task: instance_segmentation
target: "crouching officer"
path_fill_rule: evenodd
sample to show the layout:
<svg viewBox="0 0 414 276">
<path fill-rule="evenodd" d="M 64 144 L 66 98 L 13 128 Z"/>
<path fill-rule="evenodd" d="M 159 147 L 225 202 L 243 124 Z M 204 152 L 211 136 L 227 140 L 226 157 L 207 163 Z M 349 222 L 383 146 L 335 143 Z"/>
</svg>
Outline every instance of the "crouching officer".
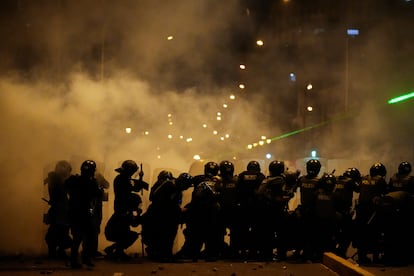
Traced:
<svg viewBox="0 0 414 276">
<path fill-rule="evenodd" d="M 143 210 L 140 207 L 142 203 L 141 197 L 134 193 L 130 193 L 128 201 L 129 206 L 128 211 L 124 212 L 114 212 L 108 221 L 105 228 L 105 236 L 108 241 L 114 242 L 113 244 L 105 248 L 105 252 L 112 260 L 128 261 L 131 257 L 125 253 L 125 250 L 131 246 L 135 242 L 139 236 L 137 232 L 131 230 L 131 226 L 136 227 L 140 224 L 141 220 L 140 216 Z"/>
</svg>

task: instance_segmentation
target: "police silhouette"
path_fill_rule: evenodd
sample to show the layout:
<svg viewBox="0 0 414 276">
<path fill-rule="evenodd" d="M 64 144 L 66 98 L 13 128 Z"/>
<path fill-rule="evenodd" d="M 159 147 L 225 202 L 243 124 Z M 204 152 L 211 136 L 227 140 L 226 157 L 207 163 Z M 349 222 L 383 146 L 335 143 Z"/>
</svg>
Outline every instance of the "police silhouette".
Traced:
<svg viewBox="0 0 414 276">
<path fill-rule="evenodd" d="M 96 223 L 97 202 L 102 199 L 102 192 L 98 185 L 96 178 L 95 179 L 96 163 L 92 160 L 85 160 L 82 164 L 80 169 L 81 173 L 69 177 L 65 183 L 67 187 L 69 196 L 69 211 L 70 227 L 73 240 L 71 248 L 70 262 L 72 268 L 80 268 L 81 264 L 79 261 L 79 250 L 81 244 L 82 246 L 82 263 L 88 266 L 94 266 L 92 259 L 94 256 L 95 250 L 94 245 L 95 241 Z"/>
</svg>

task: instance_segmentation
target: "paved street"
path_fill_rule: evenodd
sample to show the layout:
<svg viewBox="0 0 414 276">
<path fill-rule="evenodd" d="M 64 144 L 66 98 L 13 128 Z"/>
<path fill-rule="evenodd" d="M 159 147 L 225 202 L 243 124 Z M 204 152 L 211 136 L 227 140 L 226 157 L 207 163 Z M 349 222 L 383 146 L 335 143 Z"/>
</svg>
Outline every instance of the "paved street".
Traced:
<svg viewBox="0 0 414 276">
<path fill-rule="evenodd" d="M 118 263 L 102 259 L 95 262 L 95 267 L 91 269 L 84 268 L 79 270 L 73 270 L 65 266 L 62 262 L 52 261 L 41 259 L 14 260 L 4 261 L 1 262 L 0 275 L 99 275 L 117 276 L 130 275 L 160 275 L 164 276 L 171 275 L 231 275 L 238 276 L 245 275 L 247 276 L 254 275 L 319 275 L 323 276 L 338 275 L 334 272 L 322 264 L 296 264 L 272 262 L 233 262 L 227 261 L 207 262 L 203 261 L 178 263 L 157 263 L 148 261 L 144 259 L 137 258 L 130 262 L 126 263 Z"/>
<path fill-rule="evenodd" d="M 250 276 L 251 275 L 287 275 L 291 276 L 306 275 L 315 275 L 322 276 L 341 275 L 341 273 L 336 272 L 322 263 L 301 263 L 279 262 L 235 262 L 227 261 L 207 262 L 203 261 L 193 262 L 171 263 L 159 263 L 148 261 L 147 259 L 138 257 L 129 262 L 115 262 L 104 259 L 99 259 L 95 261 L 95 266 L 91 269 L 85 268 L 77 270 L 73 270 L 69 268 L 61 261 L 52 261 L 42 258 L 12 258 L 0 260 L 0 275 L 50 275 L 54 276 L 63 275 L 89 275 L 116 276 L 139 275 L 158 275 L 162 276 L 175 275 L 189 275 L 193 276 L 208 275 Z M 414 266 L 398 267 L 364 266 L 354 272 L 347 272 L 346 275 L 378 275 L 384 276 L 399 275 L 414 275 Z M 342 270 L 342 275 L 346 274 Z"/>
</svg>

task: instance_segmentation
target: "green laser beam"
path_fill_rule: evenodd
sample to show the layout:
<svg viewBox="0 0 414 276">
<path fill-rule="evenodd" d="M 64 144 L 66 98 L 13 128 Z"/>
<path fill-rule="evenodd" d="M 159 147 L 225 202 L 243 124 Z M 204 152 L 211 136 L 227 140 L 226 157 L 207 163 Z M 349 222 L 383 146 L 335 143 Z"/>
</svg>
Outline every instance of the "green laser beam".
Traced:
<svg viewBox="0 0 414 276">
<path fill-rule="evenodd" d="M 320 127 L 329 123 L 335 122 L 336 121 L 341 120 L 352 117 L 356 114 L 350 113 L 345 113 L 347 114 L 342 114 L 333 118 L 329 120 L 323 121 L 319 123 L 300 129 L 289 132 L 269 139 L 272 141 L 274 141 L 278 140 L 297 134 L 316 128 Z"/>
<path fill-rule="evenodd" d="M 393 98 L 389 100 L 388 99 L 388 104 L 392 104 L 407 100 L 413 97 L 414 97 L 414 91 L 412 92 L 410 92 L 397 97 Z"/>
<path fill-rule="evenodd" d="M 328 123 L 330 121 L 327 121 L 323 122 L 310 126 L 300 129 L 289 132 L 269 139 L 272 141 L 274 141 L 278 140 L 303 132 L 319 127 Z"/>
<path fill-rule="evenodd" d="M 271 142 L 292 136 L 303 132 L 308 131 L 312 129 L 320 127 L 329 123 L 331 123 L 335 121 L 341 120 L 355 116 L 355 114 L 351 112 L 343 114 L 341 114 L 332 118 L 332 119 L 324 121 L 304 128 L 296 130 L 286 133 L 270 138 L 270 140 Z"/>
<path fill-rule="evenodd" d="M 353 114 L 344 114 L 346 115 L 341 115 L 337 117 L 330 120 L 324 121 L 311 126 L 296 130 L 274 137 L 270 138 L 271 141 L 275 141 L 304 132 L 324 125 L 329 123 L 335 121 L 347 118 L 355 115 Z M 403 101 L 407 100 L 414 97 L 414 91 L 413 91 L 397 97 L 393 98 L 388 101 L 388 104 L 392 104 Z"/>
<path fill-rule="evenodd" d="M 331 123 L 340 120 L 352 117 L 356 115 L 356 114 L 352 112 L 350 113 L 340 114 L 340 115 L 333 118 L 329 120 L 318 123 L 301 129 L 299 129 L 270 138 L 270 141 L 274 141 L 289 137 L 312 129 L 320 127 L 329 123 Z M 414 91 L 413 91 L 394 98 L 388 100 L 388 104 L 392 104 L 407 100 L 414 97 Z"/>
</svg>

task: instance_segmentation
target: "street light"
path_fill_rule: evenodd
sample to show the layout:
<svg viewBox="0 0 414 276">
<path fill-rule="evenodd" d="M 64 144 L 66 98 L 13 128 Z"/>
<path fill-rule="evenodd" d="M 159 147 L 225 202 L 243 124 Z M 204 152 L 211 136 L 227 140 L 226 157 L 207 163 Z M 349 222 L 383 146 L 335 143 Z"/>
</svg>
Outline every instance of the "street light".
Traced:
<svg viewBox="0 0 414 276">
<path fill-rule="evenodd" d="M 345 92 L 344 107 L 346 113 L 348 111 L 349 93 L 349 37 L 354 37 L 359 35 L 359 29 L 347 29 L 346 45 L 345 62 Z"/>
</svg>

